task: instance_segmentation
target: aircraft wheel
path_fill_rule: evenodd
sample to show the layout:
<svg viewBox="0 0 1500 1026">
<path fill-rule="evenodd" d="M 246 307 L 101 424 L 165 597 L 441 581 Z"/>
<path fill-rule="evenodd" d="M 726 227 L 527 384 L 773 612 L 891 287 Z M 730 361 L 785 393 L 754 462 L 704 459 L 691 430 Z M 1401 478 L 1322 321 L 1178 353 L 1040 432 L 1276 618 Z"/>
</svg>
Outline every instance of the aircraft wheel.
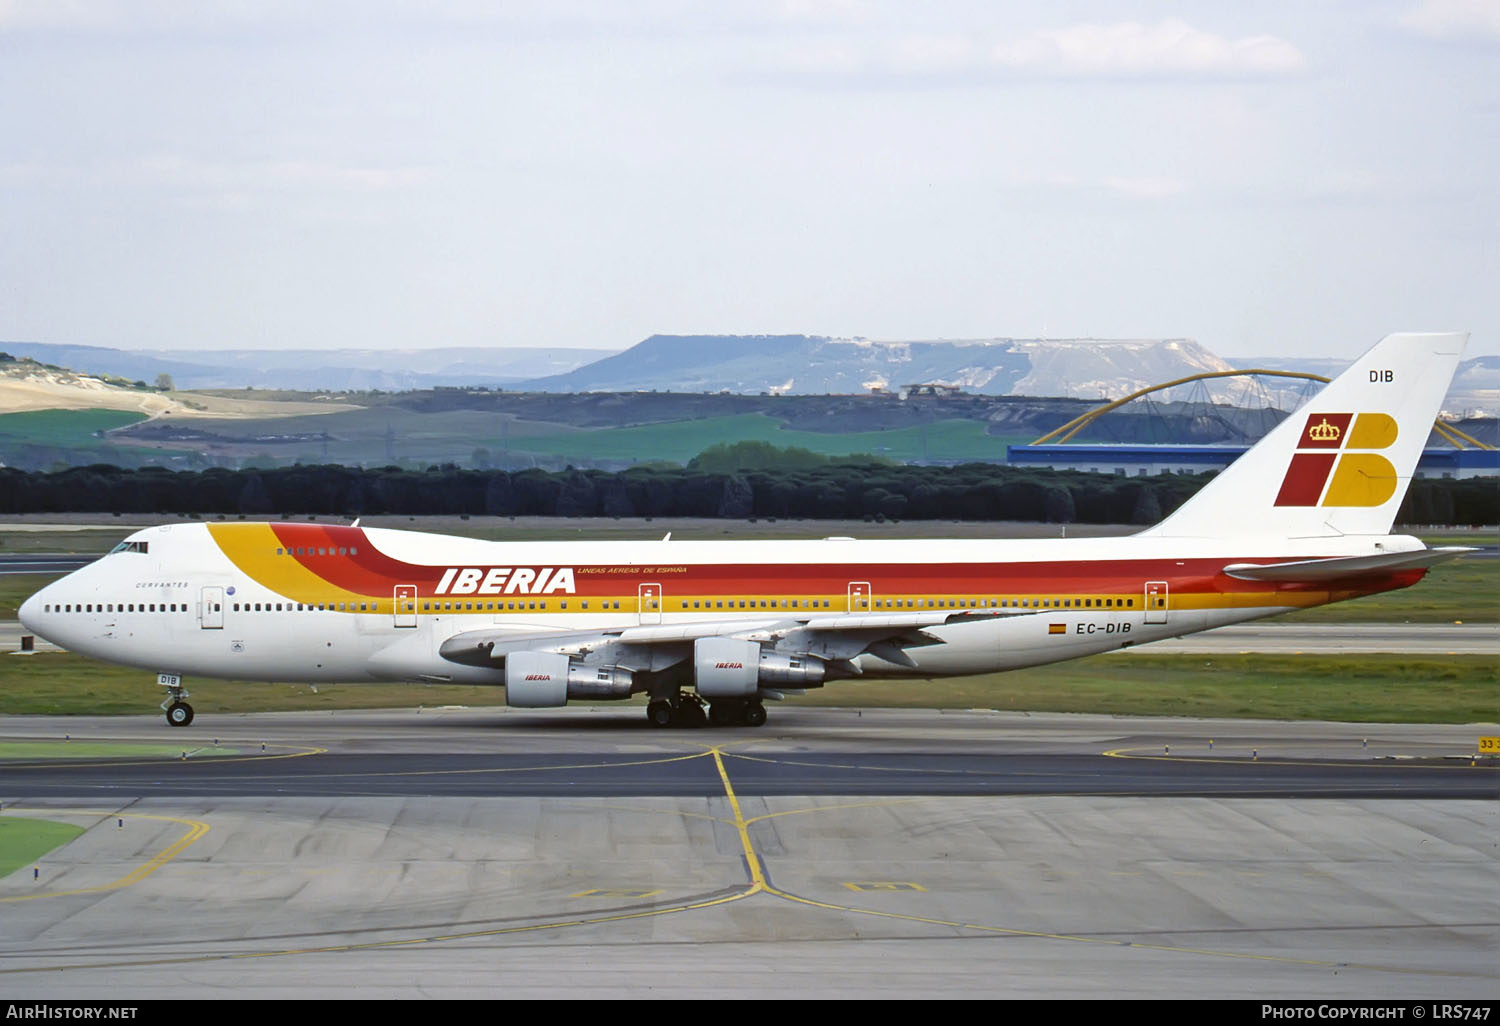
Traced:
<svg viewBox="0 0 1500 1026">
<path fill-rule="evenodd" d="M 166 709 L 166 721 L 170 726 L 179 727 L 186 727 L 192 723 L 194 716 L 194 712 L 191 706 L 184 702 L 174 702 Z"/>
<path fill-rule="evenodd" d="M 709 724 L 716 727 L 735 725 L 739 718 L 738 714 L 739 710 L 730 702 L 722 700 L 711 704 L 709 712 Z"/>
<path fill-rule="evenodd" d="M 767 714 L 763 704 L 757 701 L 748 703 L 744 708 L 743 721 L 746 726 L 757 727 L 764 725 L 767 719 Z"/>
<path fill-rule="evenodd" d="M 679 707 L 677 711 L 678 722 L 680 726 L 691 728 L 699 728 L 705 726 L 708 721 L 708 716 L 703 707 L 695 701 L 684 701 Z"/>
<path fill-rule="evenodd" d="M 672 725 L 674 717 L 671 705 L 665 699 L 649 702 L 647 709 L 647 718 L 653 726 L 660 728 Z"/>
</svg>

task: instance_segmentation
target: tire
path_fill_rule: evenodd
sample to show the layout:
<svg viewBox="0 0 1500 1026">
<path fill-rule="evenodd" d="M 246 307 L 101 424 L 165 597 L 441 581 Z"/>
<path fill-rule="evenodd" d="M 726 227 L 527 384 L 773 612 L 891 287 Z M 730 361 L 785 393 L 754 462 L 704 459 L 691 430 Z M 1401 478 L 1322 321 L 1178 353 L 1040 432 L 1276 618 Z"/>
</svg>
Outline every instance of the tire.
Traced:
<svg viewBox="0 0 1500 1026">
<path fill-rule="evenodd" d="M 678 709 L 678 720 L 680 725 L 687 728 L 700 728 L 708 725 L 708 716 L 703 707 L 696 702 L 690 701 L 684 701 Z"/>
<path fill-rule="evenodd" d="M 764 725 L 767 719 L 767 714 L 763 705 L 759 702 L 752 702 L 747 704 L 744 710 L 743 721 L 746 726 L 757 727 Z"/>
<path fill-rule="evenodd" d="M 166 709 L 166 720 L 169 725 L 175 727 L 187 727 L 193 722 L 194 712 L 191 706 L 184 702 L 174 702 Z"/>
<path fill-rule="evenodd" d="M 647 717 L 652 726 L 662 728 L 670 726 L 674 718 L 672 709 L 669 703 L 663 700 L 659 700 L 648 703 L 647 712 Z"/>
</svg>

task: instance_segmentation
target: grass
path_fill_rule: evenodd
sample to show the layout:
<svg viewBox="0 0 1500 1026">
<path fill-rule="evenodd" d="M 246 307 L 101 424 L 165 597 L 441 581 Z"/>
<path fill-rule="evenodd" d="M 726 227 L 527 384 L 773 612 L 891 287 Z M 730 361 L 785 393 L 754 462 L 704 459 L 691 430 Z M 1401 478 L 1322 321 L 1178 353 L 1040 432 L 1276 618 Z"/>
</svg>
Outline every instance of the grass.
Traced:
<svg viewBox="0 0 1500 1026">
<path fill-rule="evenodd" d="M 0 621 L 17 620 L 19 606 L 28 596 L 65 575 L 29 575 L 8 575 L 0 576 Z"/>
<path fill-rule="evenodd" d="M 563 424 L 510 419 L 481 410 L 454 410 L 426 413 L 404 413 L 380 407 L 325 414 L 244 421 L 197 419 L 182 425 L 239 441 L 209 442 L 208 448 L 245 456 L 263 451 L 277 459 L 298 458 L 369 464 L 388 461 L 386 431 L 393 424 L 395 459 L 468 464 L 476 447 L 489 449 L 494 460 L 508 454 L 580 462 L 595 460 L 634 461 L 664 460 L 685 463 L 711 444 L 762 441 L 781 447 L 796 446 L 830 456 L 871 453 L 902 462 L 923 460 L 1004 460 L 1007 445 L 1029 443 L 1032 437 L 987 435 L 985 422 L 958 418 L 896 429 L 835 433 L 789 429 L 781 419 L 759 413 L 682 420 L 613 428 L 573 428 Z M 247 435 L 302 436 L 285 442 L 254 442 Z"/>
<path fill-rule="evenodd" d="M 1488 656 L 1455 656 L 1438 659 L 1369 656 L 1153 655 L 1137 652 L 1006 673 L 937 681 L 839 681 L 791 700 L 799 704 L 880 708 L 994 709 L 1019 711 L 1366 722 L 1493 723 L 1500 719 L 1500 666 Z M 152 713 L 163 697 L 152 675 L 66 653 L 0 660 L 0 715 L 103 715 Z M 200 721 L 215 714 L 456 705 L 503 706 L 502 688 L 441 685 L 296 685 L 192 679 L 188 683 Z M 627 705 L 642 705 L 639 695 Z"/>
<path fill-rule="evenodd" d="M 0 415 L 0 444 L 33 444 L 71 448 L 93 448 L 104 444 L 97 434 L 146 419 L 146 413 L 98 409 L 77 410 L 37 410 Z"/>
<path fill-rule="evenodd" d="M 999 674 L 921 683 L 839 681 L 797 700 L 828 706 L 964 708 L 1151 716 L 1178 716 L 1357 722 L 1492 723 L 1500 720 L 1500 665 L 1488 656 L 1457 656 L 1434 659 L 1359 655 L 1324 657 L 1263 655 L 1159 656 L 1133 652 Z"/>
<path fill-rule="evenodd" d="M 84 828 L 70 824 L 26 817 L 0 816 L 0 878 L 24 866 L 33 864 L 49 852 L 69 842 L 84 832 Z"/>
<path fill-rule="evenodd" d="M 789 429 L 780 420 L 760 413 L 743 415 L 518 438 L 485 438 L 478 443 L 490 448 L 555 456 L 568 459 L 658 459 L 685 463 L 711 445 L 753 441 L 767 442 L 778 447 L 798 447 L 829 456 L 872 454 L 903 462 L 926 459 L 939 460 L 1004 460 L 1008 444 L 1025 444 L 1030 438 L 987 435 L 983 423 L 957 419 L 898 429 L 833 434 Z"/>
<path fill-rule="evenodd" d="M 46 652 L 27 657 L 0 657 L 0 715 L 115 715 L 147 713 L 157 709 L 166 692 L 155 684 L 154 674 L 101 662 L 76 654 Z M 504 689 L 466 686 L 388 684 L 384 685 L 320 685 L 212 680 L 193 677 L 185 682 L 191 692 L 191 702 L 199 713 L 225 713 L 415 707 L 421 705 L 504 705 Z"/>
<path fill-rule="evenodd" d="M 1461 558 L 1437 565 L 1416 586 L 1345 602 L 1332 604 L 1289 614 L 1290 621 L 1307 623 L 1394 622 L 1451 622 L 1500 623 L 1500 559 L 1490 558 Z"/>
</svg>

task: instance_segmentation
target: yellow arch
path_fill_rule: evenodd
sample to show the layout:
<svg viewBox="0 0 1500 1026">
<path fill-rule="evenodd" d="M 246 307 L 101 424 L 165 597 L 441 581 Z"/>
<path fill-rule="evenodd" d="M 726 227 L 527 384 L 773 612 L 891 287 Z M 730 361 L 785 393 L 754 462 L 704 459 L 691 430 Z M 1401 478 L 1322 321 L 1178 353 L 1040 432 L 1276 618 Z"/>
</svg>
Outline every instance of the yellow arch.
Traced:
<svg viewBox="0 0 1500 1026">
<path fill-rule="evenodd" d="M 1326 383 L 1331 379 L 1317 374 L 1267 369 L 1245 369 L 1195 374 L 1145 388 L 1091 410 L 1038 438 L 1032 444 L 1037 445 L 1056 440 L 1057 444 L 1067 443 L 1082 430 L 1104 415 L 1142 396 L 1200 380 L 1238 376 L 1266 376 L 1296 378 Z M 1485 450 L 1496 448 L 1474 438 L 1462 431 L 1437 419 L 1434 424 L 1434 430 L 1457 448 L 1464 449 L 1470 445 Z"/>
</svg>

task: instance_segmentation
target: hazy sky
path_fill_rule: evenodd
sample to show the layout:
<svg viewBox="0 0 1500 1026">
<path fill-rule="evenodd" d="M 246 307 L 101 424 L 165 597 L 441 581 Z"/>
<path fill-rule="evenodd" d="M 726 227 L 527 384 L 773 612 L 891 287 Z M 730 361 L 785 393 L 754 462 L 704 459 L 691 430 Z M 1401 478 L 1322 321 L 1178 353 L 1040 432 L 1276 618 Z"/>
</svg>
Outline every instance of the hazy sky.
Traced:
<svg viewBox="0 0 1500 1026">
<path fill-rule="evenodd" d="M 1290 0 L 1286 2 L 877 2 L 873 0 L 426 2 L 391 0 L 0 0 L 0 338 L 159 348 L 529 345 L 623 348 L 652 333 L 807 333 L 894 339 L 1013 336 L 1194 337 L 1223 355 L 1353 356 L 1391 330 L 1471 330 L 1470 356 L 1500 349 L 1500 0 Z"/>
</svg>

